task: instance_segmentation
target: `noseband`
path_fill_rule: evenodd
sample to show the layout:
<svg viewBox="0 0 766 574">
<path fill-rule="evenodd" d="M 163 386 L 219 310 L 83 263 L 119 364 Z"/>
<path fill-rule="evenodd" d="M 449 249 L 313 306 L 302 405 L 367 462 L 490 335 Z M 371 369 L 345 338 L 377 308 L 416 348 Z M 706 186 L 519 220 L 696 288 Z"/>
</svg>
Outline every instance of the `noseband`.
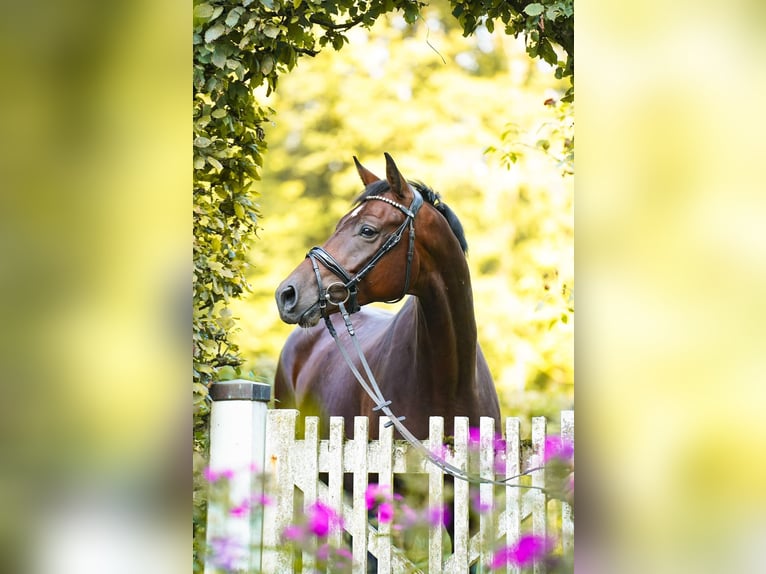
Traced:
<svg viewBox="0 0 766 574">
<path fill-rule="evenodd" d="M 414 245 L 415 237 L 414 220 L 424 200 L 417 190 L 412 189 L 413 193 L 413 200 L 409 208 L 384 196 L 376 195 L 366 197 L 361 201 L 379 200 L 389 204 L 403 212 L 406 217 L 396 231 L 386 239 L 384 243 L 359 272 L 352 276 L 340 263 L 321 246 L 313 247 L 306 256 L 310 259 L 316 276 L 319 293 L 319 306 L 322 317 L 327 319 L 327 302 L 335 305 L 348 302 L 347 308 L 349 313 L 356 313 L 360 308 L 357 298 L 358 290 L 358 283 L 372 270 L 382 257 L 392 250 L 400 241 L 405 230 L 409 227 L 409 242 L 405 280 L 401 296 L 386 303 L 394 303 L 402 299 L 409 289 L 410 281 L 411 265 L 414 253 Z M 322 263 L 325 267 L 338 277 L 340 281 L 333 282 L 325 288 L 322 284 L 318 263 Z"/>
</svg>

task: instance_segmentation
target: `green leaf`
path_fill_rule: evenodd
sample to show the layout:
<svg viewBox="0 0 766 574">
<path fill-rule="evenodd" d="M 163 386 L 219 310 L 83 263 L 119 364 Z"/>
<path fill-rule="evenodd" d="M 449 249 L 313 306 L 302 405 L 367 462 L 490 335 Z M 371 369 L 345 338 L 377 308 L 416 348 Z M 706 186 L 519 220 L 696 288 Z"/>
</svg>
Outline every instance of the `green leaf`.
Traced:
<svg viewBox="0 0 766 574">
<path fill-rule="evenodd" d="M 194 139 L 194 146 L 200 148 L 205 148 L 209 146 L 212 142 L 209 138 L 201 136 L 198 137 Z"/>
<path fill-rule="evenodd" d="M 217 373 L 217 377 L 218 381 L 225 381 L 232 380 L 237 378 L 236 370 L 232 367 L 227 365 L 219 369 Z"/>
<path fill-rule="evenodd" d="M 268 25 L 266 26 L 265 26 L 263 30 L 263 34 L 268 37 L 273 39 L 277 37 L 279 34 L 279 28 L 274 26 Z"/>
<path fill-rule="evenodd" d="M 202 3 L 195 6 L 193 12 L 193 16 L 200 19 L 204 21 L 208 21 L 212 15 L 214 10 L 213 6 L 206 3 Z"/>
<path fill-rule="evenodd" d="M 230 27 L 234 27 L 238 22 L 243 11 L 243 8 L 239 7 L 234 7 L 227 15 L 225 21 L 226 25 Z"/>
<path fill-rule="evenodd" d="M 223 169 L 223 165 L 215 158 L 211 156 L 208 156 L 207 159 L 208 163 L 209 163 L 214 167 L 219 170 L 219 171 Z"/>
<path fill-rule="evenodd" d="M 204 38 L 206 43 L 211 43 L 222 35 L 225 31 L 225 26 L 219 22 L 210 27 L 205 31 Z"/>
<path fill-rule="evenodd" d="M 261 73 L 265 76 L 270 74 L 273 68 L 274 60 L 272 56 L 266 53 L 261 60 Z"/>
<path fill-rule="evenodd" d="M 541 14 L 544 10 L 544 6 L 539 3 L 531 3 L 524 7 L 523 11 L 530 16 L 537 16 Z"/>
<path fill-rule="evenodd" d="M 227 57 L 223 50 L 216 49 L 213 54 L 212 59 L 213 64 L 218 68 L 222 68 L 225 66 Z"/>
</svg>

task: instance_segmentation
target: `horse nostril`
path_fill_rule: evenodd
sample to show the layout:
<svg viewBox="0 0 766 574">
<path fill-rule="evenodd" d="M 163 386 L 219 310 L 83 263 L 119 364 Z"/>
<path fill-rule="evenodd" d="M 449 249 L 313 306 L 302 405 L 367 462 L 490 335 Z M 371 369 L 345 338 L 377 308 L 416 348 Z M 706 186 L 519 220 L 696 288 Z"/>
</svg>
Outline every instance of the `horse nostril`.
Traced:
<svg viewBox="0 0 766 574">
<path fill-rule="evenodd" d="M 296 289 L 292 285 L 288 285 L 279 292 L 278 296 L 278 300 L 280 308 L 284 311 L 291 311 L 295 307 L 298 298 Z"/>
</svg>

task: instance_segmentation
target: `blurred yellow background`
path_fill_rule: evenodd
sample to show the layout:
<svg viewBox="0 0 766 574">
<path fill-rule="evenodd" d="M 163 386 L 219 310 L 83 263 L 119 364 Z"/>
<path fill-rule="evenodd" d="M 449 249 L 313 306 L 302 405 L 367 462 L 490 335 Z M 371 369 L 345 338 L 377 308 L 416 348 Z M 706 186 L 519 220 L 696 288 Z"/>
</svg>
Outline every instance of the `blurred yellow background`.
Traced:
<svg viewBox="0 0 766 574">
<path fill-rule="evenodd" d="M 579 3 L 576 34 L 578 51 L 577 170 L 577 272 L 580 298 L 577 336 L 578 436 L 583 502 L 578 501 L 582 526 L 591 525 L 600 551 L 615 554 L 611 572 L 756 572 L 766 567 L 762 546 L 766 529 L 766 426 L 762 412 L 766 405 L 764 323 L 766 280 L 766 191 L 761 170 L 766 151 L 762 95 L 766 86 L 764 8 L 755 4 L 670 3 L 646 2 L 638 4 Z M 586 565 L 590 543 L 581 547 Z"/>
</svg>

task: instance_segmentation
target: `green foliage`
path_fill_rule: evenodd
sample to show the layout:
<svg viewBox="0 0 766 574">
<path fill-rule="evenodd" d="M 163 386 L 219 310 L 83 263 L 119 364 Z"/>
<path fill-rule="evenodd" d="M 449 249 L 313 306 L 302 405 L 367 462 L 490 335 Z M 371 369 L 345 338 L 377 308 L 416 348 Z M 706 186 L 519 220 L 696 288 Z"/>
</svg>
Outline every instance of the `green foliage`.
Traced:
<svg viewBox="0 0 766 574">
<path fill-rule="evenodd" d="M 524 35 L 526 44 L 526 50 L 530 57 L 541 59 L 555 67 L 555 77 L 559 79 L 566 77 L 570 78 L 572 84 L 564 97 L 564 101 L 574 101 L 574 0 L 541 0 L 537 2 L 529 2 L 522 0 L 499 2 L 492 0 L 449 0 L 453 8 L 452 13 L 463 27 L 465 36 L 471 34 L 483 23 L 491 33 L 498 18 L 504 24 L 506 33 L 513 36 Z M 561 59 L 554 46 L 560 46 L 564 53 L 566 59 Z"/>
<path fill-rule="evenodd" d="M 574 103 L 561 100 L 557 102 L 551 98 L 544 103 L 554 109 L 556 115 L 538 126 L 533 132 L 521 133 L 519 126 L 513 123 L 508 123 L 501 136 L 502 147 L 491 146 L 487 147 L 486 154 L 500 154 L 500 160 L 507 169 L 511 169 L 529 150 L 540 151 L 552 157 L 564 176 L 574 174 Z"/>
</svg>

